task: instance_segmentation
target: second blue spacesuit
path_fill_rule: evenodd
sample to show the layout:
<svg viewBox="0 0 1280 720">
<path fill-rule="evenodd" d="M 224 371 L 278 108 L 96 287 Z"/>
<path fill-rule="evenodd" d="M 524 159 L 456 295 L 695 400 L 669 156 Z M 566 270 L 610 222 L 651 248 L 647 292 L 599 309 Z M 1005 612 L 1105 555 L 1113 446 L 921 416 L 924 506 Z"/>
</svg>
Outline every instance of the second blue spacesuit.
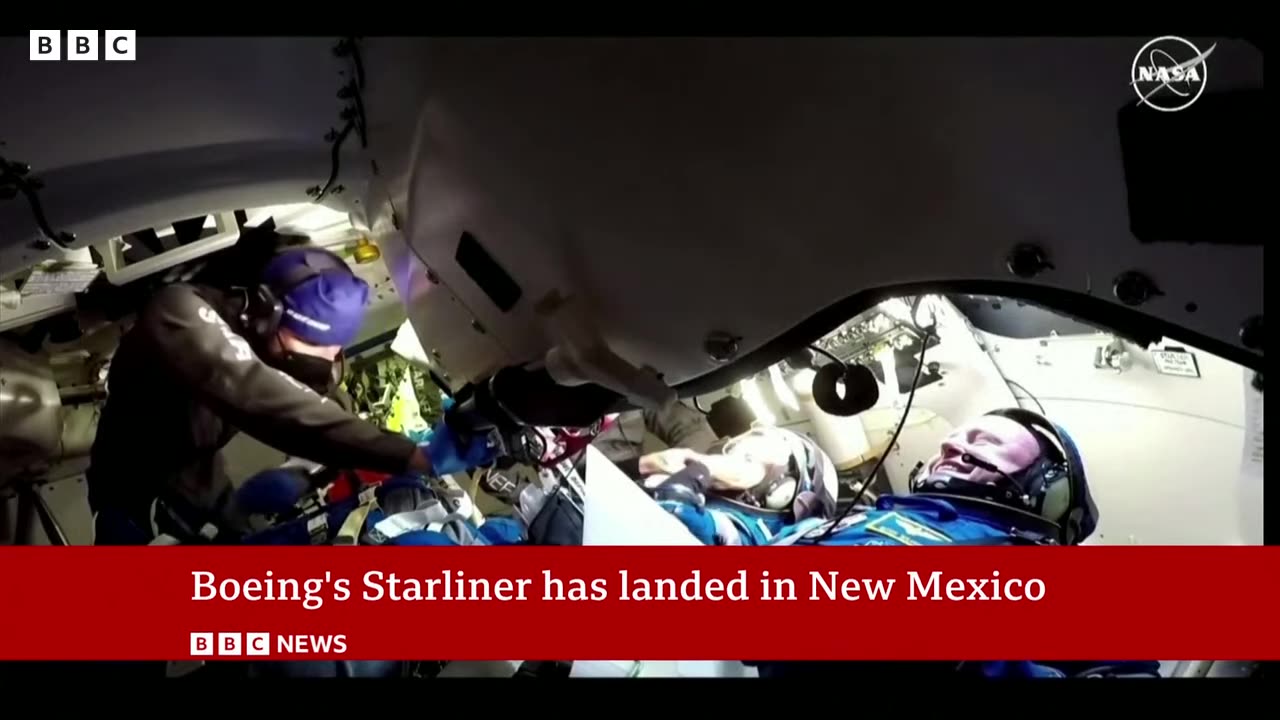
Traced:
<svg viewBox="0 0 1280 720">
<path fill-rule="evenodd" d="M 798 517 L 788 509 L 778 512 L 715 496 L 706 467 L 693 462 L 654 488 L 655 499 L 703 543 L 722 545 L 930 546 L 949 545 L 1075 545 L 1087 538 L 1096 529 L 1098 513 L 1088 489 L 1081 457 L 1066 432 L 1039 415 L 1021 409 L 998 410 L 957 429 L 943 444 L 942 450 L 911 483 L 911 494 L 881 497 L 870 507 Z M 826 672 L 917 675 L 930 670 L 987 677 L 1061 677 L 1078 674 L 1078 669 L 1029 661 L 998 662 L 902 663 L 754 663 L 762 676 L 807 675 Z M 789 463 L 790 472 L 797 473 L 800 488 L 812 480 L 835 482 L 834 473 L 822 473 L 823 459 L 812 455 Z M 1114 663 L 1089 663 L 1097 675 L 1158 675 L 1158 662 Z"/>
<path fill-rule="evenodd" d="M 790 507 L 778 511 L 757 507 L 715 494 L 707 468 L 694 462 L 653 488 L 655 499 L 706 544 L 761 545 L 819 544 L 828 545 L 927 545 L 1078 544 L 1095 531 L 1098 513 L 1088 489 L 1081 457 L 1067 433 L 1035 413 L 1020 409 L 997 410 L 958 428 L 945 442 L 942 451 L 911 482 L 911 494 L 880 497 L 872 507 L 835 513 L 834 504 L 820 506 L 802 518 Z M 798 478 L 797 496 L 814 484 L 836 484 L 835 472 L 823 469 L 831 463 L 808 440 L 801 441 L 811 455 L 794 459 L 786 467 Z M 824 497 L 835 492 L 819 488 L 813 493 Z"/>
</svg>

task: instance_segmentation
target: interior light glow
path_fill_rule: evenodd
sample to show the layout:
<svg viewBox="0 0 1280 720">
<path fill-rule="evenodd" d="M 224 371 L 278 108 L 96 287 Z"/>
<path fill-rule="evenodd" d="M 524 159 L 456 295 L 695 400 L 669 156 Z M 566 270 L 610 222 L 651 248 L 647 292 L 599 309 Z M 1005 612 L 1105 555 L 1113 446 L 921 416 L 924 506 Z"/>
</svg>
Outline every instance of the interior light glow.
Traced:
<svg viewBox="0 0 1280 720">
<path fill-rule="evenodd" d="M 762 424 L 771 426 L 776 424 L 776 418 L 768 408 L 759 387 L 753 378 L 741 380 L 740 387 L 743 399 L 752 411 L 757 421 Z"/>
<path fill-rule="evenodd" d="M 769 367 L 769 373 L 773 390 L 779 401 L 789 409 L 798 412 L 799 410 L 799 403 L 795 395 L 787 384 L 785 380 L 779 365 L 775 364 Z"/>
</svg>

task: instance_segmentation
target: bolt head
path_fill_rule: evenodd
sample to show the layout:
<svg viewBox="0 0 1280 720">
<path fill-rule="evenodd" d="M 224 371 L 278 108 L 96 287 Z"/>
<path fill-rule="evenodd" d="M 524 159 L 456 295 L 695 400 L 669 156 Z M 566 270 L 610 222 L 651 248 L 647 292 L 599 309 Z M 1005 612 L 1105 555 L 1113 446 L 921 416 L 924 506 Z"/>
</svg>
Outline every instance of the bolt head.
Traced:
<svg viewBox="0 0 1280 720">
<path fill-rule="evenodd" d="M 731 333 L 720 331 L 714 331 L 708 335 L 704 343 L 704 349 L 710 359 L 717 363 L 726 363 L 736 358 L 740 350 L 740 342 L 741 338 Z"/>
<path fill-rule="evenodd" d="M 1153 281 L 1144 274 L 1136 271 L 1128 271 L 1118 275 L 1113 285 L 1113 293 L 1118 300 L 1127 305 L 1132 306 L 1142 305 L 1151 299 L 1162 294 Z"/>
<path fill-rule="evenodd" d="M 1021 244 L 1014 247 L 1006 259 L 1006 265 L 1011 274 L 1024 279 L 1030 279 L 1040 274 L 1044 271 L 1053 268 L 1044 250 L 1038 246 L 1030 244 Z"/>
</svg>

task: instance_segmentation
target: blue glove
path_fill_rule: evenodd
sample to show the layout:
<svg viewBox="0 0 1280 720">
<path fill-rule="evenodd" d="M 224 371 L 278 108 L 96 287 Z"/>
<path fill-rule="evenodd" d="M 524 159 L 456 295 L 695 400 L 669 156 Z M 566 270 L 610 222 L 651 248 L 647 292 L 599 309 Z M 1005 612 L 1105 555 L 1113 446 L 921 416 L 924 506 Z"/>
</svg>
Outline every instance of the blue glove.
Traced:
<svg viewBox="0 0 1280 720">
<path fill-rule="evenodd" d="M 247 514 L 277 515 L 291 511 L 299 500 L 311 490 L 310 483 L 303 473 L 296 469 L 271 469 L 259 473 L 246 480 L 235 492 L 235 501 L 240 510 Z"/>
<path fill-rule="evenodd" d="M 438 476 L 442 476 L 461 472 L 493 462 L 496 457 L 496 449 L 489 445 L 487 436 L 477 436 L 472 438 L 467 446 L 462 447 L 461 442 L 445 423 L 441 423 L 433 428 L 431 439 L 422 449 L 432 464 L 432 472 Z"/>
<path fill-rule="evenodd" d="M 434 432 L 434 428 L 426 428 L 428 429 L 409 431 L 407 434 L 410 439 L 421 446 L 427 445 L 431 440 Z M 457 404 L 451 396 L 443 396 L 442 401 L 442 410 L 447 412 Z"/>
</svg>

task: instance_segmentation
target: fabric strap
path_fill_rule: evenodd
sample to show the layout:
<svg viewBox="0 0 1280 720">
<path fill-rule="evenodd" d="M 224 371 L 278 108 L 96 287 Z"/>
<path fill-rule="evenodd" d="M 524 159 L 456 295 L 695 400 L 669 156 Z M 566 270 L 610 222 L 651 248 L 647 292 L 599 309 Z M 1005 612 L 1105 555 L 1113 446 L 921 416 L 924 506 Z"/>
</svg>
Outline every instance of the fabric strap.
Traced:
<svg viewBox="0 0 1280 720">
<path fill-rule="evenodd" d="M 346 517 L 333 542 L 334 545 L 356 545 L 363 531 L 368 516 L 377 506 L 377 500 L 374 488 L 369 488 L 361 492 L 359 506 Z"/>
</svg>

